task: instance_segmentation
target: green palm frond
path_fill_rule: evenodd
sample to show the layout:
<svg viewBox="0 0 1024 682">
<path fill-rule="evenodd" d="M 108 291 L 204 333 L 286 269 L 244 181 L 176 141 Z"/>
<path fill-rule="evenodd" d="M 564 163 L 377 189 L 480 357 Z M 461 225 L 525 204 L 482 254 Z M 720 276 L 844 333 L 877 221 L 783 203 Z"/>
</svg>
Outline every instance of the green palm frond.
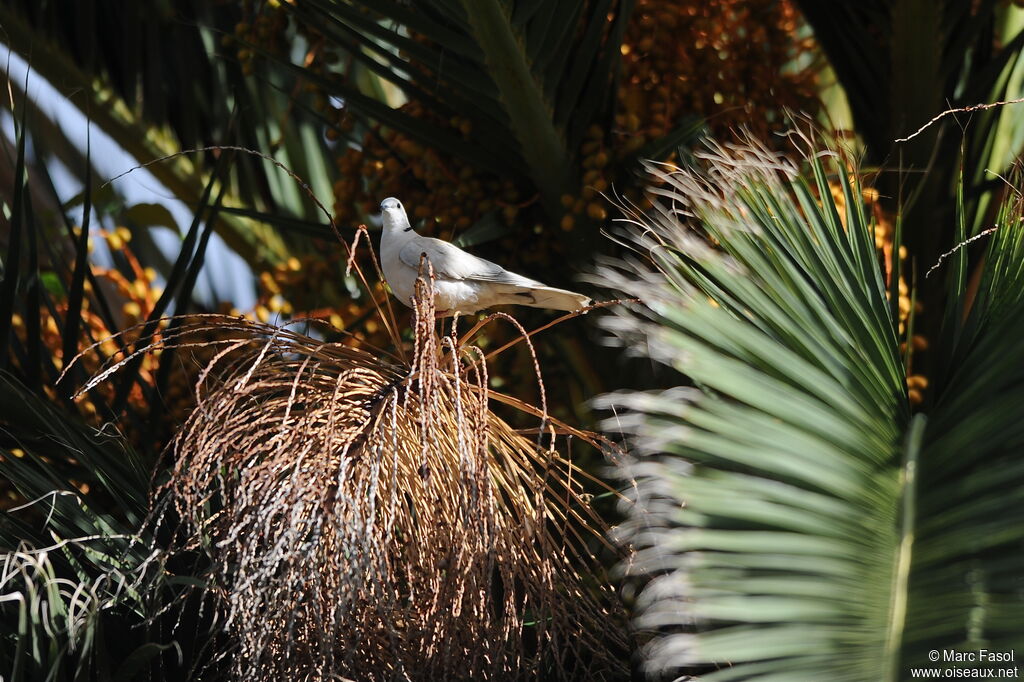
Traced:
<svg viewBox="0 0 1024 682">
<path fill-rule="evenodd" d="M 1024 450 L 1024 349 L 1018 340 L 1024 335 L 1024 241 L 1021 225 L 1021 206 L 1018 199 L 1003 204 L 997 230 L 991 237 L 976 298 L 964 293 L 952 302 L 954 324 L 946 330 L 948 350 L 936 382 L 936 403 L 924 434 L 918 480 L 917 526 L 913 569 L 909 578 L 907 644 L 912 660 L 923 660 L 928 651 L 950 648 L 950 643 L 970 649 L 1010 650 L 1024 644 L 1024 605 L 1021 598 L 1020 578 L 1024 573 L 1024 467 L 1020 455 Z"/>
<path fill-rule="evenodd" d="M 632 570 L 651 579 L 639 596 L 639 625 L 652 631 L 645 664 L 654 672 L 720 666 L 701 679 L 897 680 L 909 677 L 909 667 L 930 665 L 925 655 L 931 649 L 1005 648 L 1022 642 L 1024 604 L 1013 586 L 1021 567 L 1024 527 L 1019 517 L 1024 471 L 1010 456 L 1021 444 L 1021 351 L 1012 348 L 1021 328 L 1019 284 L 1019 225 L 1014 219 L 989 253 L 990 276 L 947 365 L 955 367 L 932 415 L 912 415 L 907 398 L 899 335 L 860 194 L 840 162 L 810 161 L 810 184 L 794 167 L 757 148 L 713 148 L 703 155 L 708 171 L 672 173 L 653 167 L 667 201 L 651 219 L 635 215 L 634 246 L 649 262 L 632 261 L 607 266 L 600 275 L 645 304 L 606 322 L 619 340 L 685 373 L 698 388 L 605 396 L 602 404 L 618 408 L 607 428 L 632 432 L 638 456 L 623 473 L 637 484 L 626 532 L 639 551 Z M 843 190 L 845 208 L 835 206 L 825 174 L 835 171 Z"/>
</svg>

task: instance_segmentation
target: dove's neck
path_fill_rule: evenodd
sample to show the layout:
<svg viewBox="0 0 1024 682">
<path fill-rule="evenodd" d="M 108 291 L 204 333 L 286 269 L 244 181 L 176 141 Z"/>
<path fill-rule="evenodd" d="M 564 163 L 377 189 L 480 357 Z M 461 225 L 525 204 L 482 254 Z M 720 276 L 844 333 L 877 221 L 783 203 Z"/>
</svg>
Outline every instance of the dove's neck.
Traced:
<svg viewBox="0 0 1024 682">
<path fill-rule="evenodd" d="M 383 223 L 382 246 L 382 250 L 400 249 L 406 243 L 417 235 L 410 225 L 407 217 L 403 215 L 397 216 L 389 215 L 385 215 Z"/>
</svg>

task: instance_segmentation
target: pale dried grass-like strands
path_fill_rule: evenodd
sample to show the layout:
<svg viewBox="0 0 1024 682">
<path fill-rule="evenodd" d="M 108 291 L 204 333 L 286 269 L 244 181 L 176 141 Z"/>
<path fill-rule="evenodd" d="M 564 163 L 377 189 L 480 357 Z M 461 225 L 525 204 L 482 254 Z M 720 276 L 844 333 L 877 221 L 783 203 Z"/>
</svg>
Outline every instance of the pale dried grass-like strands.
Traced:
<svg viewBox="0 0 1024 682">
<path fill-rule="evenodd" d="M 796 166 L 782 154 L 772 151 L 756 139 L 746 136 L 741 141 L 733 143 L 705 139 L 703 148 L 693 153 L 699 163 L 687 168 L 649 161 L 644 164 L 647 171 L 664 185 L 648 188 L 652 194 L 666 200 L 653 202 L 652 208 L 646 213 L 625 201 L 617 202 L 626 217 L 615 220 L 623 228 L 609 236 L 639 257 L 628 256 L 620 260 L 602 260 L 596 273 L 587 279 L 636 296 L 649 308 L 659 306 L 658 287 L 651 286 L 669 276 L 671 284 L 679 290 L 696 295 L 694 287 L 678 275 L 675 268 L 657 268 L 656 264 L 685 255 L 692 260 L 713 259 L 730 268 L 740 268 L 734 260 L 714 246 L 697 226 L 700 221 L 707 221 L 732 230 L 749 231 L 758 229 L 744 212 L 741 201 L 737 201 L 736 192 L 755 184 L 786 191 L 785 187 L 798 173 Z M 796 130 L 792 135 L 809 142 L 806 134 Z M 642 308 L 630 308 L 633 314 L 644 314 Z M 668 298 L 663 303 L 673 305 L 674 299 Z"/>
<path fill-rule="evenodd" d="M 178 511 L 183 544 L 202 548 L 212 559 L 226 626 L 238 647 L 231 659 L 235 678 L 250 680 L 358 678 L 363 680 L 596 679 L 620 673 L 612 650 L 623 644 L 623 622 L 615 593 L 592 571 L 596 566 L 589 548 L 601 534 L 601 524 L 587 503 L 580 472 L 550 447 L 542 448 L 491 412 L 482 353 L 449 337 L 441 341 L 435 336 L 433 301 L 424 282 L 416 304 L 416 347 L 412 367 L 403 367 L 347 346 L 323 343 L 291 331 L 225 318 L 225 328 L 208 319 L 184 324 L 162 343 L 180 346 L 218 344 L 222 350 L 196 386 L 200 402 L 174 441 L 175 468 L 161 498 Z M 217 340 L 209 341 L 210 327 L 217 327 Z"/>
<path fill-rule="evenodd" d="M 618 202 L 625 216 L 617 221 L 622 228 L 611 237 L 631 252 L 619 259 L 601 259 L 593 274 L 587 280 L 637 298 L 643 305 L 626 305 L 601 320 L 601 326 L 611 333 L 608 341 L 622 347 L 627 354 L 651 358 L 671 366 L 685 365 L 686 357 L 673 343 L 662 343 L 661 318 L 679 306 L 678 292 L 683 293 L 686 300 L 705 303 L 708 296 L 684 276 L 679 261 L 694 263 L 711 262 L 737 272 L 743 272 L 742 266 L 728 254 L 718 249 L 701 227 L 701 223 L 713 223 L 721 229 L 743 234 L 758 230 L 756 222 L 747 216 L 737 193 L 753 185 L 767 187 L 781 195 L 789 191 L 787 186 L 799 174 L 796 166 L 784 156 L 769 149 L 762 143 L 748 136 L 735 144 L 705 139 L 704 147 L 693 154 L 700 163 L 687 168 L 647 161 L 644 167 L 664 185 L 648 189 L 660 198 L 646 214 L 627 202 Z M 792 134 L 797 140 L 810 144 L 809 134 L 796 129 Z M 822 154 L 835 156 L 838 152 L 828 151 Z"/>
<path fill-rule="evenodd" d="M 65 638 L 70 651 L 89 646 L 84 632 L 92 627 L 102 607 L 106 593 L 107 575 L 92 581 L 77 581 L 58 577 L 49 559 L 49 552 L 34 550 L 23 545 L 18 550 L 5 553 L 0 559 L 0 605 L 5 609 L 17 610 L 25 639 L 48 639 L 55 642 Z"/>
<path fill-rule="evenodd" d="M 158 350 L 214 347 L 219 346 L 228 347 L 224 353 L 236 350 L 230 346 L 241 347 L 252 344 L 265 337 L 282 337 L 282 343 L 287 343 L 289 339 L 310 339 L 305 335 L 290 328 L 306 325 L 321 327 L 335 333 L 339 332 L 321 319 L 300 318 L 287 322 L 285 326 L 279 327 L 221 314 L 190 314 L 176 319 L 185 324 L 158 331 L 149 336 L 130 341 L 130 337 L 147 329 L 149 322 L 141 322 L 88 346 L 68 363 L 57 379 L 58 384 L 63 381 L 73 366 L 109 339 L 119 339 L 126 352 L 119 352 L 105 358 L 88 382 L 73 394 L 77 397 L 105 382 L 139 357 Z M 372 346 L 368 350 L 342 344 L 332 344 L 327 352 L 334 355 L 352 353 L 368 357 L 380 357 L 398 363 L 398 358 L 383 350 Z"/>
<path fill-rule="evenodd" d="M 644 162 L 645 169 L 668 187 L 650 187 L 650 193 L 670 200 L 671 209 L 655 202 L 654 211 L 657 218 L 653 225 L 654 231 L 664 238 L 666 230 L 676 233 L 666 238 L 668 242 L 679 240 L 677 215 L 702 218 L 711 213 L 722 213 L 738 219 L 733 213 L 735 209 L 734 192 L 748 185 L 752 179 L 771 187 L 781 186 L 782 182 L 797 176 L 797 167 L 783 155 L 770 150 L 762 143 L 749 137 L 738 143 L 725 143 L 712 140 L 705 141 L 703 148 L 695 152 L 693 156 L 700 162 L 696 167 L 681 169 L 670 164 Z M 735 229 L 749 229 L 746 221 L 735 220 Z M 652 228 L 650 217 L 645 217 L 637 222 Z M 686 240 L 689 247 L 699 246 L 694 240 Z"/>
<path fill-rule="evenodd" d="M 140 538 L 102 534 L 60 539 L 53 533 L 53 544 L 42 548 L 35 548 L 23 543 L 14 550 L 0 555 L 0 611 L 6 611 L 17 623 L 19 646 L 39 652 L 54 647 L 65 647 L 83 661 L 93 654 L 95 635 L 104 611 L 123 607 L 122 600 L 126 600 L 135 608 L 145 608 L 138 598 L 149 589 L 148 583 L 162 574 L 163 552 L 154 549 L 135 557 L 138 563 L 127 568 L 114 557 L 98 574 L 75 579 L 60 577 L 60 571 L 51 559 L 53 555 L 71 556 L 73 552 L 89 552 L 110 557 L 106 543 L 113 538 L 136 541 Z M 19 508 L 22 509 L 43 502 L 41 497 Z"/>
</svg>

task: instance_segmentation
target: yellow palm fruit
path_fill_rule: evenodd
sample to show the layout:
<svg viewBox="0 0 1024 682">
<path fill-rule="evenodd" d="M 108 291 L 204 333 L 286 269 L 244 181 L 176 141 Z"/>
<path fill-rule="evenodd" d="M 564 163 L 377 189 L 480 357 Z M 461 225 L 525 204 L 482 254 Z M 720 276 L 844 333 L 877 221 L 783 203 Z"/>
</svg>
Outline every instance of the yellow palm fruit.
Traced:
<svg viewBox="0 0 1024 682">
<path fill-rule="evenodd" d="M 133 324 L 138 321 L 141 317 L 142 312 L 141 307 L 136 301 L 130 301 L 123 304 L 122 309 L 123 312 L 128 321 Z"/>
<path fill-rule="evenodd" d="M 282 292 L 277 281 L 270 272 L 265 271 L 260 273 L 259 280 L 260 285 L 268 292 L 272 294 L 278 294 Z"/>
<path fill-rule="evenodd" d="M 587 207 L 587 214 L 591 219 L 599 221 L 605 220 L 607 217 L 607 211 L 603 206 L 597 203 L 590 203 Z"/>
</svg>

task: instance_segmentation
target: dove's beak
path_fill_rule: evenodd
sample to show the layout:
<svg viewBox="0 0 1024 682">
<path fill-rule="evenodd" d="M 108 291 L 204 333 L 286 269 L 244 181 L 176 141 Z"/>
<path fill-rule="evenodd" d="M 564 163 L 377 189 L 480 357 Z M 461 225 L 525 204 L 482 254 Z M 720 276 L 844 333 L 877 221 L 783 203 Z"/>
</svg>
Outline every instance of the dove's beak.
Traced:
<svg viewBox="0 0 1024 682">
<path fill-rule="evenodd" d="M 389 209 L 397 208 L 399 204 L 397 199 L 390 197 L 383 200 L 379 206 L 380 212 L 381 213 L 371 216 L 372 223 L 370 227 L 376 230 L 383 229 L 385 218 Z"/>
<path fill-rule="evenodd" d="M 386 231 L 389 229 L 408 231 L 411 229 L 408 217 L 404 208 L 398 199 L 392 197 L 384 200 L 381 204 L 381 222 Z"/>
</svg>

